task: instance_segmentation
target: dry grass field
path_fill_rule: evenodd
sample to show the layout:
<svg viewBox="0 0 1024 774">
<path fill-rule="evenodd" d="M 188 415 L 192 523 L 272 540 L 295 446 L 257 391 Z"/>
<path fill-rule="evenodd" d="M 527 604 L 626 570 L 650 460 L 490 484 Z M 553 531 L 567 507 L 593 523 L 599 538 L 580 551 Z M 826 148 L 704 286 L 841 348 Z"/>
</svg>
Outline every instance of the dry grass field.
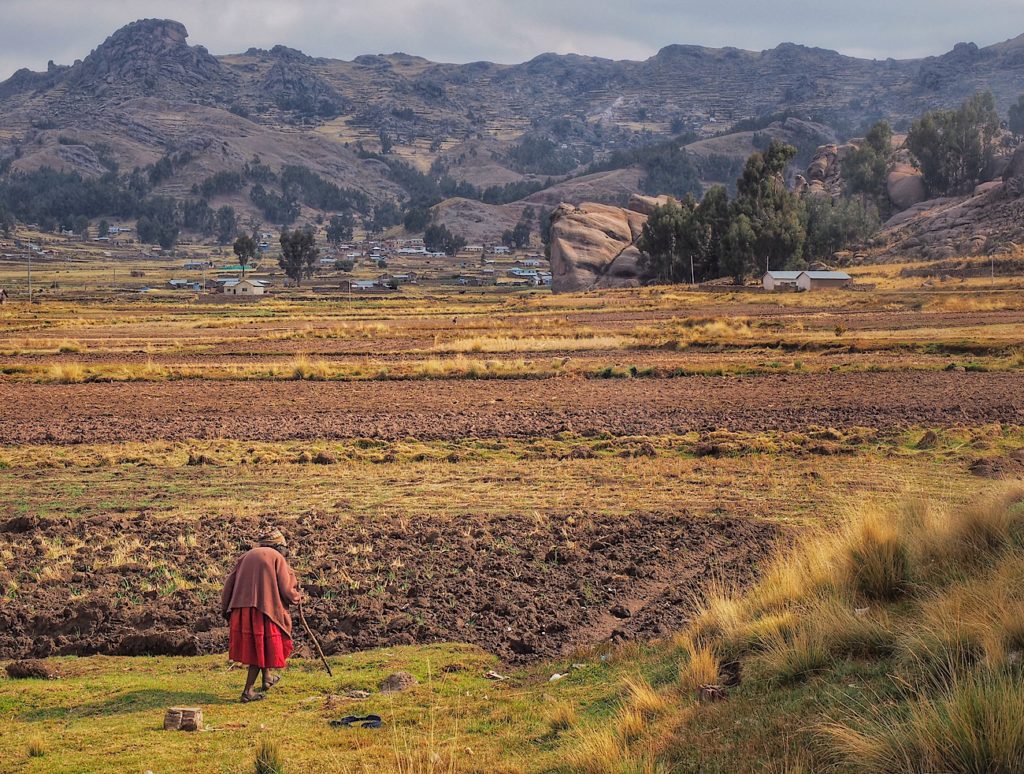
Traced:
<svg viewBox="0 0 1024 774">
<path fill-rule="evenodd" d="M 98 262 L 84 261 L 32 306 L 21 301 L 20 268 L 0 270 L 14 297 L 0 317 L 0 659 L 43 658 L 62 676 L 58 681 L 0 679 L 0 770 L 13 772 L 252 771 L 258 746 L 268 742 L 289 770 L 410 772 L 852 770 L 950 770 L 950 758 L 921 742 L 965 695 L 1020 700 L 1005 676 L 1019 661 L 1019 632 L 1007 622 L 1019 604 L 1019 508 L 1012 497 L 977 515 L 966 507 L 1024 473 L 1024 293 L 1015 277 L 922 284 L 892 265 L 859 269 L 857 278 L 875 289 L 799 294 L 654 288 L 563 296 L 534 291 L 418 286 L 387 297 L 351 298 L 291 289 L 254 304 L 202 304 L 191 294 L 117 291 Z M 309 594 L 309 621 L 322 637 L 336 676 L 321 672 L 304 634 L 297 633 L 298 656 L 266 702 L 240 706 L 241 673 L 226 661 L 226 630 L 216 611 L 218 590 L 234 558 L 267 522 L 280 525 L 294 543 L 294 565 Z M 1004 601 L 964 620 L 968 665 L 941 684 L 925 681 L 946 659 L 940 612 L 982 597 L 998 584 Z M 209 728 L 198 735 L 159 730 L 166 707 L 202 705 Z M 404 694 L 381 694 L 376 684 L 397 669 L 413 672 L 420 684 Z M 371 711 L 385 717 L 382 729 L 335 729 L 328 720 Z"/>
</svg>

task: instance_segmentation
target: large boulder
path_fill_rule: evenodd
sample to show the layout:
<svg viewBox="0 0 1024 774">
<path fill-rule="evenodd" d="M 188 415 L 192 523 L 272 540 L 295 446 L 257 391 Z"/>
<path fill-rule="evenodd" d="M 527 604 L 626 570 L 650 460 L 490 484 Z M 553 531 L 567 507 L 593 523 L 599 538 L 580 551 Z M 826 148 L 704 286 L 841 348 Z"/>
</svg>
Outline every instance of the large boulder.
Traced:
<svg viewBox="0 0 1024 774">
<path fill-rule="evenodd" d="M 887 175 L 887 190 L 889 198 L 896 210 L 901 211 L 906 210 L 926 200 L 927 194 L 922 175 L 915 167 L 908 163 L 897 163 Z"/>
<path fill-rule="evenodd" d="M 825 144 L 817 149 L 804 175 L 797 175 L 793 191 L 803 196 L 828 196 L 835 199 L 843 194 L 844 181 L 842 174 L 842 162 L 851 151 L 856 149 L 856 144 Z"/>
<path fill-rule="evenodd" d="M 554 292 L 571 292 L 595 288 L 628 287 L 640 284 L 641 274 L 639 265 L 640 253 L 635 244 L 648 217 L 646 213 L 605 204 L 583 203 L 578 206 L 562 203 L 551 214 L 550 261 L 552 276 L 552 288 Z M 666 200 L 637 197 L 633 205 L 648 212 Z"/>
<path fill-rule="evenodd" d="M 660 196 L 650 196 L 639 194 L 633 194 L 630 198 L 628 204 L 627 209 L 635 213 L 638 213 L 648 217 L 652 214 L 656 208 L 663 206 L 673 198 L 664 195 Z"/>
<path fill-rule="evenodd" d="M 1022 144 L 1016 150 L 1003 172 L 1002 178 L 1007 194 L 1011 196 L 1018 197 L 1024 194 L 1024 144 Z"/>
</svg>

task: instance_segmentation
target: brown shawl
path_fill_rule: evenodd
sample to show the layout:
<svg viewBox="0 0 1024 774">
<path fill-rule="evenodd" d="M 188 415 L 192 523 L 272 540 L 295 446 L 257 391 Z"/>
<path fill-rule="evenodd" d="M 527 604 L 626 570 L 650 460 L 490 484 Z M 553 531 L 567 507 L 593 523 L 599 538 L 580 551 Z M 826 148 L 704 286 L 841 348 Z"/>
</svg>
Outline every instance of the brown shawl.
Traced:
<svg viewBox="0 0 1024 774">
<path fill-rule="evenodd" d="M 222 612 L 226 618 L 233 609 L 251 607 L 257 608 L 273 621 L 290 637 L 292 630 L 292 620 L 287 608 L 301 599 L 296 577 L 283 555 L 273 548 L 259 547 L 250 550 L 241 557 L 227 579 L 222 594 Z"/>
</svg>

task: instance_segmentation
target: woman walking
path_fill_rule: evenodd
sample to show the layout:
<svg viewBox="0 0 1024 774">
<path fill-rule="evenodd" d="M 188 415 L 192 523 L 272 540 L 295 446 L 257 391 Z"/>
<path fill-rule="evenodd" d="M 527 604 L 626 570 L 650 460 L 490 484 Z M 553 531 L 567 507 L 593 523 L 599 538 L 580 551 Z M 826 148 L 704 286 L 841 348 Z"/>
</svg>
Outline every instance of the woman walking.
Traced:
<svg viewBox="0 0 1024 774">
<path fill-rule="evenodd" d="M 302 599 L 296 577 L 286 560 L 287 544 L 281 530 L 274 529 L 261 537 L 258 546 L 243 554 L 226 580 L 222 596 L 222 613 L 230 621 L 229 658 L 233 661 L 248 665 L 247 680 L 239 701 L 246 703 L 263 699 L 265 694 L 255 692 L 256 680 L 262 670 L 262 692 L 271 689 L 281 678 L 271 670 L 283 669 L 292 650 L 292 622 L 288 608 Z"/>
</svg>

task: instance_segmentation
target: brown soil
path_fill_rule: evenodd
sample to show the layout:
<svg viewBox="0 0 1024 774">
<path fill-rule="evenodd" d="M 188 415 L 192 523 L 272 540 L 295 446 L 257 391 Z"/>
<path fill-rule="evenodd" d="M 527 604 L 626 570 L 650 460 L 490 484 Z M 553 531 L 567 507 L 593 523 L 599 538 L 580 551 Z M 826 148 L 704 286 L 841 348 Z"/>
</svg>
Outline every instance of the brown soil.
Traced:
<svg viewBox="0 0 1024 774">
<path fill-rule="evenodd" d="M 7 676 L 12 679 L 56 679 L 60 676 L 51 665 L 44 661 L 31 659 L 10 662 L 6 667 Z"/>
<path fill-rule="evenodd" d="M 274 382 L 196 382 L 54 385 L 0 384 L 0 444 L 122 442 L 160 439 L 217 438 L 280 440 L 313 438 L 444 439 L 471 437 L 533 437 L 561 432 L 631 435 L 669 434 L 725 428 L 738 431 L 797 430 L 811 425 L 884 428 L 989 423 L 1024 424 L 1024 373 L 917 372 L 700 377 L 668 379 L 436 381 L 349 383 Z"/>
<path fill-rule="evenodd" d="M 1008 456 L 978 458 L 969 465 L 969 471 L 978 477 L 996 479 L 1024 477 L 1024 450 L 1019 450 Z"/>
<path fill-rule="evenodd" d="M 583 645 L 615 638 L 649 637 L 675 630 L 684 623 L 709 582 L 719 579 L 741 584 L 749 581 L 780 535 L 778 527 L 746 517 L 693 517 L 683 514 L 649 513 L 614 517 L 573 516 L 539 521 L 532 516 L 509 516 L 480 520 L 468 515 L 414 530 L 396 521 L 357 523 L 332 513 L 283 523 L 299 554 L 293 562 L 308 594 L 306 615 L 328 654 L 387 645 L 451 641 L 474 642 L 512 663 L 554 656 Z M 43 657 L 58 654 L 186 655 L 225 651 L 227 631 L 219 610 L 219 590 L 206 587 L 166 594 L 133 592 L 154 576 L 154 567 L 132 564 L 91 570 L 96 550 L 86 545 L 67 578 L 19 582 L 18 596 L 0 608 L 0 658 Z M 239 516 L 225 523 L 186 526 L 144 514 L 51 520 L 30 517 L 0 525 L 0 541 L 9 544 L 15 558 L 6 571 L 26 580 L 42 560 L 42 540 L 73 536 L 99 546 L 118 536 L 167 546 L 166 562 L 194 584 L 193 570 L 214 563 L 227 569 L 260 526 Z M 187 529 L 194 530 L 198 545 L 183 548 L 177 537 Z M 301 648 L 305 638 L 297 622 L 294 633 Z"/>
</svg>

